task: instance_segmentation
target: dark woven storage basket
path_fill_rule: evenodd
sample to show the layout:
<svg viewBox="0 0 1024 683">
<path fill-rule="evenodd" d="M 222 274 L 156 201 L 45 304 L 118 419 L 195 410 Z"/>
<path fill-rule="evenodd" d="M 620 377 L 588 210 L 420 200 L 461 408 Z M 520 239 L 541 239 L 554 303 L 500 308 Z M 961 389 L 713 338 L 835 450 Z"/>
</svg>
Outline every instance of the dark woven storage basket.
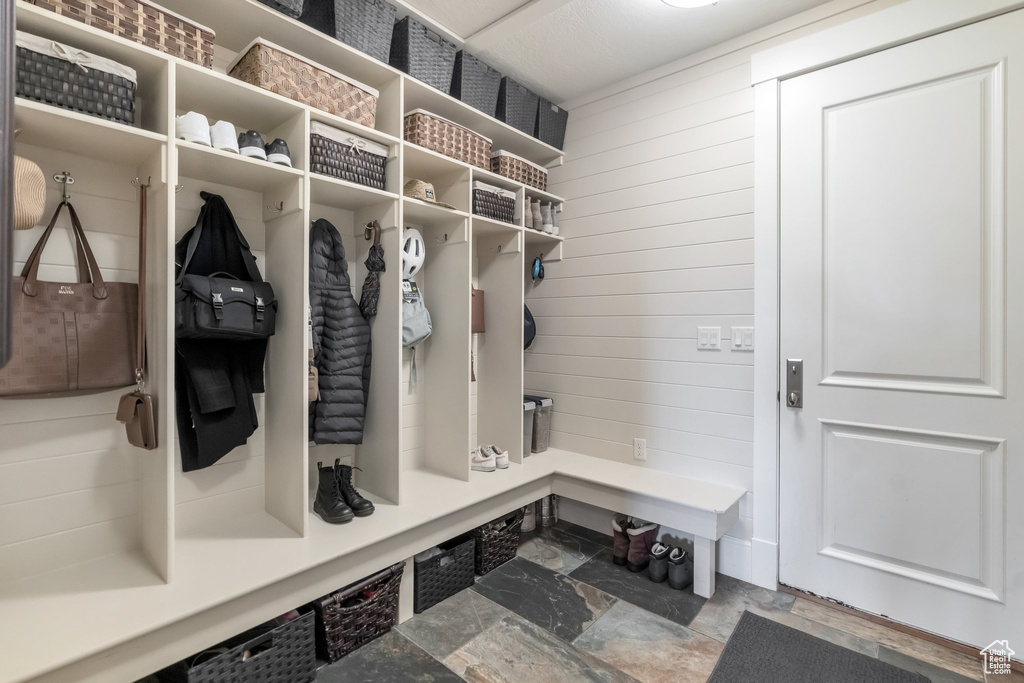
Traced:
<svg viewBox="0 0 1024 683">
<path fill-rule="evenodd" d="M 506 76 L 501 80 L 495 117 L 513 127 L 532 136 L 535 132 L 539 99 L 538 95 L 516 81 Z"/>
<path fill-rule="evenodd" d="M 563 149 L 568 116 L 568 112 L 558 107 L 544 98 L 539 98 L 537 125 L 535 136 L 542 141 L 559 149 Z"/>
<path fill-rule="evenodd" d="M 387 154 L 381 155 L 360 145 L 362 138 L 312 121 L 310 141 L 310 171 L 381 190 L 385 190 Z"/>
<path fill-rule="evenodd" d="M 480 189 L 473 188 L 473 214 L 514 224 L 515 199 Z"/>
<path fill-rule="evenodd" d="M 259 0 L 259 2 L 293 18 L 297 18 L 302 14 L 303 10 L 304 0 Z"/>
<path fill-rule="evenodd" d="M 408 15 L 395 24 L 390 49 L 390 65 L 446 93 L 450 90 L 457 49 L 455 45 L 421 24 Z"/>
<path fill-rule="evenodd" d="M 317 653 L 320 658 L 333 662 L 389 631 L 396 622 L 400 584 L 405 563 L 400 562 L 395 565 L 372 576 L 315 602 L 314 606 L 317 614 L 316 641 Z M 373 596 L 360 603 L 347 607 L 342 605 L 349 599 L 357 596 L 367 590 L 374 591 Z"/>
<path fill-rule="evenodd" d="M 349 45 L 383 62 L 388 63 L 397 8 L 384 0 L 305 0 L 305 5 L 299 18 L 300 21 Z"/>
<path fill-rule="evenodd" d="M 476 57 L 460 49 L 456 55 L 450 93 L 454 97 L 490 116 L 494 116 L 496 109 L 502 74 Z"/>
<path fill-rule="evenodd" d="M 214 48 L 215 32 L 147 0 L 29 0 L 32 4 L 126 39 L 212 69 Z"/>
<path fill-rule="evenodd" d="M 201 653 L 161 671 L 156 676 L 163 683 L 306 683 L 314 680 L 318 666 L 315 647 L 315 614 L 310 610 L 298 618 L 270 630 L 254 629 L 228 640 L 222 645 L 231 649 L 208 660 Z M 191 661 L 202 661 L 190 666 Z"/>
<path fill-rule="evenodd" d="M 471 534 L 465 534 L 438 546 L 446 552 L 421 562 L 414 562 L 414 612 L 418 614 L 474 584 L 474 570 L 475 540 Z"/>
<path fill-rule="evenodd" d="M 16 96 L 41 102 L 90 115 L 128 124 L 134 124 L 136 83 L 124 77 L 95 68 L 84 68 L 62 58 L 39 52 L 19 45 L 16 49 Z M 69 54 L 82 52 L 71 48 L 65 48 Z"/>
<path fill-rule="evenodd" d="M 504 528 L 496 531 L 488 528 L 488 524 L 478 527 L 473 531 L 475 539 L 475 570 L 477 575 L 483 575 L 514 558 L 518 549 L 525 508 L 521 508 L 495 520 L 491 523 L 505 521 L 509 522 Z"/>
</svg>

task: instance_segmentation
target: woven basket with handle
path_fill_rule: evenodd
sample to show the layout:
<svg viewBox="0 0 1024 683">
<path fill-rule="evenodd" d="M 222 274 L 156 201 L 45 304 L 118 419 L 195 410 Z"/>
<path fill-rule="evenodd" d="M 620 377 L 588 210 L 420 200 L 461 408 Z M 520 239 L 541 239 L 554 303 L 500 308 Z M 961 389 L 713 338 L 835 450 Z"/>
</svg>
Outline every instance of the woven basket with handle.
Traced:
<svg viewBox="0 0 1024 683">
<path fill-rule="evenodd" d="M 212 68 L 215 33 L 210 29 L 146 0 L 28 0 L 34 5 L 84 23 L 90 26 L 208 68 Z"/>
<path fill-rule="evenodd" d="M 475 568 L 477 575 L 483 575 L 514 558 L 519 546 L 521 528 L 526 508 L 521 508 L 513 512 L 475 529 L 473 533 L 476 540 Z"/>
<path fill-rule="evenodd" d="M 333 594 L 316 601 L 314 605 L 318 618 L 316 631 L 317 653 L 321 658 L 333 662 L 389 631 L 395 623 L 397 615 L 399 590 L 405 562 L 399 562 L 391 567 Z"/>
</svg>

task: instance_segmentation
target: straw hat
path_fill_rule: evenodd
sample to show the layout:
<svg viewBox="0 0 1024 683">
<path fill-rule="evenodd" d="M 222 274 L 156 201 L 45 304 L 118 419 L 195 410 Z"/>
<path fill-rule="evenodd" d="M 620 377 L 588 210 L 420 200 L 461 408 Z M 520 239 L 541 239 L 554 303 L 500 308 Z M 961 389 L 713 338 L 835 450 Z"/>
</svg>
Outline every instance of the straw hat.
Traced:
<svg viewBox="0 0 1024 683">
<path fill-rule="evenodd" d="M 14 230 L 27 230 L 37 225 L 41 219 L 45 208 L 45 177 L 40 167 L 28 159 L 15 155 L 13 159 L 14 193 Z"/>
<path fill-rule="evenodd" d="M 416 179 L 412 179 L 405 183 L 403 190 L 403 194 L 407 197 L 415 198 L 420 200 L 450 209 L 457 210 L 454 206 L 437 200 L 434 186 L 430 183 Z"/>
</svg>

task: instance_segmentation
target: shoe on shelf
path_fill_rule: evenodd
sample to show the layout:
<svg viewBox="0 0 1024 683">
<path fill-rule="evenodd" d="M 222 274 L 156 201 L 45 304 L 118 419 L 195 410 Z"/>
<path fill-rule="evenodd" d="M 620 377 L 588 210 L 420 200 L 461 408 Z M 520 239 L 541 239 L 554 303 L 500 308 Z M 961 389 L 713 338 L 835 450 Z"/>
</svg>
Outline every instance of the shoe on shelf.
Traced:
<svg viewBox="0 0 1024 683">
<path fill-rule="evenodd" d="M 212 146 L 211 139 L 211 134 L 209 122 L 206 116 L 196 112 L 190 111 L 183 115 L 175 116 L 175 137 L 190 142 L 206 146 Z"/>
<path fill-rule="evenodd" d="M 290 152 L 286 141 L 280 138 L 278 138 L 266 145 L 265 150 L 267 159 L 269 162 L 292 167 Z"/>
<path fill-rule="evenodd" d="M 495 459 L 495 466 L 499 469 L 507 469 L 509 466 L 509 458 L 507 453 L 496 446 L 492 445 L 487 445 L 482 447 L 482 451 L 485 455 L 489 456 L 493 455 Z"/>
<path fill-rule="evenodd" d="M 496 470 L 496 459 L 493 451 L 489 455 L 483 451 L 482 447 L 479 446 L 471 452 L 471 469 L 475 471 L 492 472 Z"/>
<path fill-rule="evenodd" d="M 340 464 L 340 459 L 336 459 L 334 468 L 335 474 L 338 479 L 339 489 L 345 502 L 352 510 L 355 516 L 362 517 L 371 515 L 375 510 L 374 504 L 362 496 L 354 486 L 353 481 L 354 467 Z"/>
<path fill-rule="evenodd" d="M 627 568 L 634 573 L 640 572 L 648 567 L 651 551 L 656 540 L 659 529 L 659 525 L 634 518 L 627 530 L 629 541 L 629 549 L 627 557 Z"/>
<path fill-rule="evenodd" d="M 558 206 L 552 205 L 552 214 L 553 230 L 552 234 L 556 236 L 560 235 L 560 222 L 558 216 L 563 210 L 563 205 L 561 204 L 556 205 Z"/>
<path fill-rule="evenodd" d="M 241 156 L 265 160 L 267 160 L 266 147 L 265 143 L 261 135 L 256 130 L 248 130 L 238 136 L 238 145 Z"/>
<path fill-rule="evenodd" d="M 554 227 L 552 214 L 553 212 L 553 207 L 551 203 L 543 203 L 540 208 L 541 211 L 542 221 L 540 229 L 544 232 L 550 234 L 554 234 Z"/>
<path fill-rule="evenodd" d="M 668 577 L 668 558 L 673 548 L 657 541 L 652 548 L 650 554 L 650 562 L 648 566 L 648 576 L 651 581 L 657 583 L 663 583 Z"/>
<path fill-rule="evenodd" d="M 612 517 L 613 541 L 613 562 L 617 565 L 626 565 L 629 548 L 629 537 L 626 532 L 630 524 L 631 518 L 622 514 L 617 514 Z"/>
<path fill-rule="evenodd" d="M 534 228 L 533 223 L 532 202 L 531 198 L 527 196 L 525 200 L 524 209 L 524 224 L 526 228 Z"/>
<path fill-rule="evenodd" d="M 318 483 L 316 496 L 313 509 L 324 521 L 333 524 L 341 524 L 349 522 L 354 518 L 355 514 L 347 504 L 342 496 L 337 476 L 333 467 L 323 468 L 322 463 L 318 462 Z"/>
<path fill-rule="evenodd" d="M 543 220 L 541 210 L 541 204 L 540 200 L 532 200 L 530 204 L 532 213 L 532 230 L 541 231 L 542 229 Z"/>
<path fill-rule="evenodd" d="M 227 121 L 222 120 L 210 126 L 210 137 L 212 145 L 215 149 L 236 153 L 239 153 L 238 138 L 234 125 Z"/>
<path fill-rule="evenodd" d="M 668 582 L 670 587 L 677 590 L 683 590 L 692 584 L 693 578 L 693 565 L 688 553 L 683 548 L 673 548 L 668 558 Z"/>
</svg>

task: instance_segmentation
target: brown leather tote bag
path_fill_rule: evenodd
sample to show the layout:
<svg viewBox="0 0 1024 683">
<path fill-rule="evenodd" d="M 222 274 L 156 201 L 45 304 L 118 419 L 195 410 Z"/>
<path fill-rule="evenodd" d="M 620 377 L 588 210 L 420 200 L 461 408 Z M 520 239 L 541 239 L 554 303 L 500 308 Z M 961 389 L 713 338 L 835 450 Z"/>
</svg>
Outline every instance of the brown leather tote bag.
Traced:
<svg viewBox="0 0 1024 683">
<path fill-rule="evenodd" d="M 0 396 L 40 397 L 94 393 L 135 384 L 135 360 L 132 352 L 135 345 L 138 287 L 135 283 L 105 283 L 87 240 L 76 212 L 69 202 L 62 201 L 26 263 L 20 277 L 12 278 L 12 359 L 0 372 Z M 79 283 L 39 282 L 38 272 L 43 251 L 62 209 L 67 206 L 75 237 Z"/>
</svg>

